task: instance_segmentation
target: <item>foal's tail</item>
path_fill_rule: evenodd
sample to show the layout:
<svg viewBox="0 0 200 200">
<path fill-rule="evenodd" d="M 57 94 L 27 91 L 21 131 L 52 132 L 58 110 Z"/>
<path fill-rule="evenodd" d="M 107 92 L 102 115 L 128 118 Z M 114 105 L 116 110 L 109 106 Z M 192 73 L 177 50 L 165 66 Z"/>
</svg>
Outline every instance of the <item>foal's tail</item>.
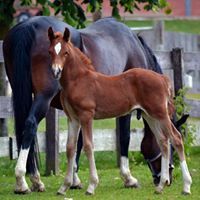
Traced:
<svg viewBox="0 0 200 200">
<path fill-rule="evenodd" d="M 32 89 L 31 66 L 31 61 L 30 54 L 32 45 L 35 39 L 35 33 L 34 29 L 32 25 L 25 22 L 20 24 L 19 24 L 10 30 L 4 40 L 3 46 L 3 50 L 6 70 L 11 86 L 13 95 L 13 102 L 15 125 L 15 131 L 17 143 L 18 151 L 20 150 L 22 142 L 23 135 L 23 131 L 25 126 L 25 122 L 28 116 L 32 103 Z M 27 172 L 30 173 L 35 172 L 35 162 L 37 162 L 36 156 L 34 154 L 36 151 L 36 143 L 35 139 L 34 139 L 30 148 L 27 165 Z"/>
<path fill-rule="evenodd" d="M 149 63 L 149 67 L 148 65 L 149 69 L 150 69 L 160 74 L 163 74 L 160 64 L 158 62 L 156 57 L 150 47 L 149 47 L 141 36 L 137 35 L 145 51 L 145 53 Z"/>
<path fill-rule="evenodd" d="M 167 95 L 168 97 L 168 112 L 171 119 L 172 119 L 175 112 L 175 108 L 173 96 L 173 90 L 170 79 L 166 76 L 164 74 L 163 77 L 165 82 Z"/>
</svg>

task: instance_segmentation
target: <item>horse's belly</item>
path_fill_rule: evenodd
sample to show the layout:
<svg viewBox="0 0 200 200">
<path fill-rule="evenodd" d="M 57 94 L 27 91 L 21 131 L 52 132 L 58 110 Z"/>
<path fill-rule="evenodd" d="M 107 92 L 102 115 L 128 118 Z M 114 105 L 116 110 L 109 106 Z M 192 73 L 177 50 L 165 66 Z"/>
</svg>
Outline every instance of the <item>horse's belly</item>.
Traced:
<svg viewBox="0 0 200 200">
<path fill-rule="evenodd" d="M 118 106 L 108 105 L 110 106 L 106 108 L 104 107 L 103 109 L 99 108 L 96 109 L 94 119 L 104 119 L 117 117 L 122 116 L 127 114 L 132 110 L 127 106 L 129 105 L 125 104 L 121 106 L 119 104 Z"/>
</svg>

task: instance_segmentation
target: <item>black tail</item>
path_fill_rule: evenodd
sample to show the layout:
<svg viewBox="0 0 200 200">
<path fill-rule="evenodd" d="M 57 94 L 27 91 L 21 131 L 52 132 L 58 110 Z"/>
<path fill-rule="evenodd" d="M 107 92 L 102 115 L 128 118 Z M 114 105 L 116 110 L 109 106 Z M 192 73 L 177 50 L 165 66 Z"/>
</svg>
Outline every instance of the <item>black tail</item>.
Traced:
<svg viewBox="0 0 200 200">
<path fill-rule="evenodd" d="M 32 103 L 32 90 L 31 67 L 31 60 L 30 56 L 31 50 L 32 45 L 35 39 L 35 33 L 33 25 L 32 25 L 25 22 L 18 25 L 11 29 L 4 41 L 3 47 L 6 69 L 10 62 L 8 59 L 10 59 L 12 64 L 12 68 L 7 69 L 5 71 L 11 70 L 11 77 L 9 77 L 11 84 L 13 95 L 13 103 L 15 123 L 15 132 L 17 141 L 18 153 L 22 143 L 23 133 L 25 122 L 28 116 Z M 27 168 L 27 172 L 30 173 L 35 172 L 35 168 L 37 160 L 34 153 L 36 149 L 35 146 L 35 138 L 30 148 L 30 152 L 28 157 Z M 6 50 L 11 46 L 11 50 Z"/>
<path fill-rule="evenodd" d="M 146 43 L 142 37 L 138 35 L 138 37 L 143 47 L 144 47 L 145 53 L 148 59 L 149 63 L 149 69 L 150 69 L 156 72 L 161 74 L 163 73 L 161 67 L 158 62 L 156 57 L 155 56 L 153 52 L 150 48 Z"/>
</svg>

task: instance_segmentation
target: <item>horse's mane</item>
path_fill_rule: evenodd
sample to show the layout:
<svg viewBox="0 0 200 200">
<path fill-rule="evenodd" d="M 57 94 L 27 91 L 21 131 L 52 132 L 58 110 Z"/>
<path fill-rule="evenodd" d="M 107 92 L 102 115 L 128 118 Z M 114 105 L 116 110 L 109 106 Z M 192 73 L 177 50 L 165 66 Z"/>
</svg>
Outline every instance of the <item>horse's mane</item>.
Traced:
<svg viewBox="0 0 200 200">
<path fill-rule="evenodd" d="M 145 51 L 146 56 L 149 63 L 149 69 L 150 69 L 158 73 L 163 74 L 160 64 L 158 62 L 156 57 L 153 52 L 150 48 L 146 43 L 142 37 L 143 36 L 137 35 Z"/>
</svg>

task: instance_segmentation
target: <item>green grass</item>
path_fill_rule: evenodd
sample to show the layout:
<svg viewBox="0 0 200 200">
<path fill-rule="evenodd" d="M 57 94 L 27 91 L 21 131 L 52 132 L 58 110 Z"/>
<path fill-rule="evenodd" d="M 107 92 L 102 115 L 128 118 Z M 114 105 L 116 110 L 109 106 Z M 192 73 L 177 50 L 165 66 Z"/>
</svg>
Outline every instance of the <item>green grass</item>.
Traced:
<svg viewBox="0 0 200 200">
<path fill-rule="evenodd" d="M 73 200 L 94 200 L 123 200 L 123 199 L 127 200 L 131 199 L 138 200 L 155 200 L 159 199 L 164 200 L 196 200 L 200 199 L 200 169 L 199 165 L 200 161 L 200 147 L 196 148 L 193 148 L 191 156 L 188 160 L 189 169 L 191 174 L 193 178 L 193 184 L 191 190 L 193 195 L 187 196 L 182 196 L 180 192 L 181 192 L 182 188 L 182 179 L 179 166 L 176 166 L 173 174 L 174 178 L 173 184 L 169 187 L 166 187 L 162 195 L 158 195 L 154 194 L 154 189 L 150 172 L 147 166 L 142 164 L 135 165 L 135 162 L 131 161 L 130 166 L 131 170 L 134 175 L 140 182 L 141 188 L 137 189 L 125 189 L 122 182 L 120 177 L 118 168 L 116 166 L 116 157 L 115 152 L 96 152 L 95 155 L 97 167 L 100 183 L 98 187 L 94 196 L 87 196 L 84 194 L 86 190 L 88 183 L 89 172 L 87 160 L 83 154 L 81 157 L 80 169 L 79 174 L 81 179 L 84 187 L 83 190 L 73 190 L 67 191 L 67 198 L 73 198 Z M 17 199 L 24 200 L 47 200 L 52 199 L 62 200 L 65 198 L 62 196 L 57 196 L 56 193 L 57 190 L 62 183 L 64 178 L 65 170 L 65 155 L 61 153 L 60 158 L 60 175 L 56 176 L 50 176 L 48 177 L 42 176 L 42 180 L 43 180 L 46 186 L 46 193 L 32 193 L 28 195 L 14 195 L 13 192 L 15 180 L 14 175 L 14 166 L 16 161 L 10 161 L 9 159 L 3 158 L 0 159 L 0 199 L 5 200 Z M 44 160 L 41 172 L 44 174 Z M 44 157 L 42 154 L 42 161 Z M 27 179 L 30 185 L 28 178 Z"/>
<path fill-rule="evenodd" d="M 200 34 L 199 23 L 200 25 L 200 20 L 164 20 L 165 24 L 165 29 L 166 31 L 179 32 L 183 32 L 196 34 Z M 136 27 L 153 26 L 154 24 L 154 22 L 150 20 L 130 20 L 128 21 L 122 21 L 126 24 L 131 27 Z"/>
<path fill-rule="evenodd" d="M 200 100 L 200 93 L 190 94 L 192 93 L 187 93 L 186 96 L 186 98 L 191 99 Z"/>
</svg>

